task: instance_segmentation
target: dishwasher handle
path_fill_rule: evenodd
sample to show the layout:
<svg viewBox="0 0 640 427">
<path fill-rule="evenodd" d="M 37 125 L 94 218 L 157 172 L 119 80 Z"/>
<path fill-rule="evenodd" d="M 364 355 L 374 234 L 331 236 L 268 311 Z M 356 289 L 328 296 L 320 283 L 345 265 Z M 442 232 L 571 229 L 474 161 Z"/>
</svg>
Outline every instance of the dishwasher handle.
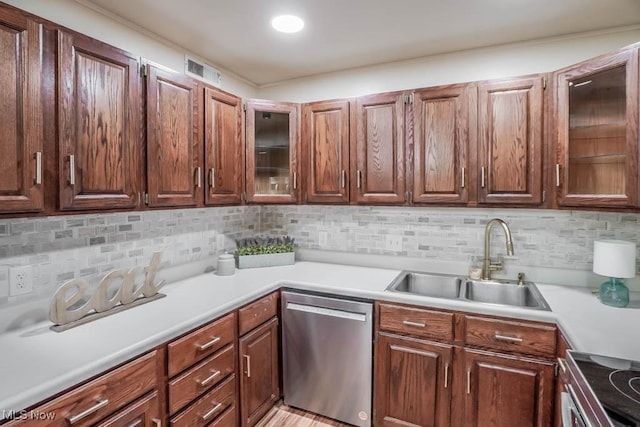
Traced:
<svg viewBox="0 0 640 427">
<path fill-rule="evenodd" d="M 366 322 L 368 316 L 364 313 L 360 313 L 341 310 L 318 306 L 294 303 L 292 302 L 287 302 L 286 307 L 287 310 L 296 311 L 319 315 L 324 316 L 333 317 L 357 321 Z"/>
</svg>

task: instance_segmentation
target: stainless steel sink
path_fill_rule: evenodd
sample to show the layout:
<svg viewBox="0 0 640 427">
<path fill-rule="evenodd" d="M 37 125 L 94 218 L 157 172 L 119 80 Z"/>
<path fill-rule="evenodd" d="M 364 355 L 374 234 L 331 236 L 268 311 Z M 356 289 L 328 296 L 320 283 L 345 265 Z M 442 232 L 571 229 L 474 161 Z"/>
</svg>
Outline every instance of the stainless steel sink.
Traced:
<svg viewBox="0 0 640 427">
<path fill-rule="evenodd" d="M 521 285 L 515 282 L 497 280 L 483 281 L 466 280 L 463 297 L 471 301 L 478 302 L 531 308 L 545 310 L 550 310 L 541 294 L 532 282 L 525 282 Z"/>
<path fill-rule="evenodd" d="M 457 299 L 459 298 L 462 279 L 456 276 L 435 274 L 431 274 L 412 272 L 402 272 L 391 284 L 387 289 L 389 291 L 402 292 L 437 298 Z"/>
<path fill-rule="evenodd" d="M 472 280 L 450 275 L 412 272 L 404 271 L 387 287 L 387 291 L 404 293 L 421 296 L 459 300 L 470 302 L 512 306 L 540 310 L 551 310 L 533 282 L 525 282 L 519 285 L 516 281 L 496 280 Z"/>
</svg>

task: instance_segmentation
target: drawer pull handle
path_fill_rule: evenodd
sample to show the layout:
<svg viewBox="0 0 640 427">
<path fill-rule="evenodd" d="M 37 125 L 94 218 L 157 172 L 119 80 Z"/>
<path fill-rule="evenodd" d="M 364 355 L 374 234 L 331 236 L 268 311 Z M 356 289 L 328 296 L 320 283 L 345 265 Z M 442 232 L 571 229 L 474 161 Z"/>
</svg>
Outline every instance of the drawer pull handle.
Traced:
<svg viewBox="0 0 640 427">
<path fill-rule="evenodd" d="M 201 381 L 196 381 L 197 383 L 200 387 L 204 387 L 206 386 L 213 380 L 222 373 L 220 372 L 222 371 L 214 371 L 210 376 L 205 379 Z"/>
<path fill-rule="evenodd" d="M 152 418 L 152 420 L 154 427 L 162 427 L 162 421 L 159 419 L 154 418 L 153 420 Z"/>
<path fill-rule="evenodd" d="M 198 349 L 201 351 L 207 350 L 209 348 L 213 346 L 220 341 L 220 337 L 215 337 L 217 338 L 214 338 L 210 341 L 204 344 L 200 345 L 198 345 Z"/>
<path fill-rule="evenodd" d="M 467 381 L 466 394 L 471 394 L 471 370 L 469 369 L 467 369 Z"/>
<path fill-rule="evenodd" d="M 105 399 L 99 401 L 93 406 L 78 414 L 67 418 L 68 422 L 73 425 L 74 424 L 92 414 L 103 408 L 109 404 L 109 399 Z"/>
<path fill-rule="evenodd" d="M 223 404 L 222 403 L 218 403 L 209 411 L 203 415 L 201 417 L 203 421 L 205 421 L 211 417 L 214 414 L 221 408 Z"/>
<path fill-rule="evenodd" d="M 427 327 L 425 323 L 421 323 L 404 320 L 403 321 L 402 323 L 407 326 L 410 326 L 423 328 Z"/>
<path fill-rule="evenodd" d="M 251 373 L 250 356 L 248 355 L 243 355 L 243 359 L 244 357 L 246 361 L 246 372 L 247 378 L 249 378 L 251 377 Z"/>
<path fill-rule="evenodd" d="M 137 419 L 139 420 L 136 420 L 132 423 L 127 426 L 128 427 L 137 427 L 141 425 L 142 421 L 143 420 Z"/>
<path fill-rule="evenodd" d="M 448 388 L 448 378 L 449 364 L 447 363 L 445 363 L 444 378 L 444 387 L 445 389 Z"/>
<path fill-rule="evenodd" d="M 523 339 L 518 337 L 513 337 L 502 335 L 498 333 L 494 333 L 494 337 L 496 340 L 510 343 L 519 343 L 523 342 Z"/>
</svg>

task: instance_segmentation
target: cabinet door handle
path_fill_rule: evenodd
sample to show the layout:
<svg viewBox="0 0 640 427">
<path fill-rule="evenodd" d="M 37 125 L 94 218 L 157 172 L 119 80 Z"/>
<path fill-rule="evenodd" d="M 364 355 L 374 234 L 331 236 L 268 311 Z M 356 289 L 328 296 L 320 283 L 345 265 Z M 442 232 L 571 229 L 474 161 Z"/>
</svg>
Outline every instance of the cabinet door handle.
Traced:
<svg viewBox="0 0 640 427">
<path fill-rule="evenodd" d="M 448 378 L 449 364 L 447 363 L 445 363 L 444 376 L 444 387 L 445 389 L 448 388 Z"/>
<path fill-rule="evenodd" d="M 246 372 L 247 378 L 249 378 L 251 377 L 251 373 L 250 356 L 248 355 L 243 355 L 243 359 L 244 357 L 246 361 Z"/>
<path fill-rule="evenodd" d="M 75 184 L 75 156 L 70 154 L 69 159 L 69 184 L 72 186 L 76 185 Z"/>
<path fill-rule="evenodd" d="M 357 188 L 361 188 L 362 182 L 362 174 L 361 170 L 357 170 L 356 179 L 357 183 Z"/>
<path fill-rule="evenodd" d="M 42 153 L 40 152 L 36 152 L 35 154 L 36 166 L 35 184 L 39 186 L 42 182 Z"/>
<path fill-rule="evenodd" d="M 294 172 L 293 175 L 293 190 L 297 190 L 297 172 Z"/>
<path fill-rule="evenodd" d="M 197 383 L 200 387 L 204 387 L 206 386 L 218 376 L 222 373 L 220 372 L 222 371 L 216 370 L 210 376 L 205 379 L 200 381 L 196 381 Z"/>
<path fill-rule="evenodd" d="M 66 418 L 68 422 L 72 425 L 92 414 L 103 408 L 109 404 L 109 399 L 105 399 L 99 401 L 93 406 L 78 414 Z"/>
<path fill-rule="evenodd" d="M 559 368 L 563 372 L 561 373 L 565 373 L 568 367 L 567 366 L 566 360 L 563 358 L 558 357 L 557 359 Z"/>
<path fill-rule="evenodd" d="M 481 167 L 481 188 L 484 188 L 485 186 L 485 166 Z"/>
<path fill-rule="evenodd" d="M 206 343 L 201 345 L 197 345 L 199 350 L 202 351 L 206 350 L 214 345 L 218 342 L 219 342 L 221 338 L 220 337 L 216 337 Z"/>
<path fill-rule="evenodd" d="M 402 323 L 407 326 L 410 326 L 423 328 L 427 327 L 425 323 L 414 322 L 405 320 L 404 319 Z"/>
<path fill-rule="evenodd" d="M 211 168 L 209 172 L 209 185 L 211 188 L 215 188 L 215 168 Z"/>
<path fill-rule="evenodd" d="M 222 403 L 217 403 L 213 408 L 203 415 L 201 417 L 202 420 L 205 421 L 215 414 L 222 406 Z"/>
<path fill-rule="evenodd" d="M 197 167 L 196 170 L 196 179 L 195 177 L 196 183 L 196 187 L 199 188 L 201 187 L 201 167 Z"/>
<path fill-rule="evenodd" d="M 523 339 L 518 337 L 513 337 L 502 335 L 498 333 L 494 333 L 494 337 L 496 340 L 510 343 L 519 343 L 523 342 Z"/>
<path fill-rule="evenodd" d="M 341 188 L 345 188 L 346 186 L 346 170 L 343 169 L 341 172 Z"/>
<path fill-rule="evenodd" d="M 555 166 L 556 180 L 556 187 L 560 187 L 560 164 L 556 164 Z"/>
<path fill-rule="evenodd" d="M 470 394 L 471 390 L 471 369 L 468 368 L 467 371 L 467 381 L 466 394 Z"/>
<path fill-rule="evenodd" d="M 465 188 L 465 167 L 462 167 L 461 170 L 461 188 Z"/>
<path fill-rule="evenodd" d="M 154 426 L 155 427 L 162 427 L 162 421 L 159 419 L 154 418 L 153 420 L 152 418 L 152 422 Z"/>
</svg>

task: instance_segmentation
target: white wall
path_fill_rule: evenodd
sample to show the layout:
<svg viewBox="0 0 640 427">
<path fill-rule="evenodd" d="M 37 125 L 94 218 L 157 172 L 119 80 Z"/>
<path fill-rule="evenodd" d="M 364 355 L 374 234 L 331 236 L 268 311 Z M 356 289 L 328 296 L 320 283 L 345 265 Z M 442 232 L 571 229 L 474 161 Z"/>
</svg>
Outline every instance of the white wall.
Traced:
<svg viewBox="0 0 640 427">
<path fill-rule="evenodd" d="M 159 36 L 146 32 L 139 28 L 134 28 L 133 24 L 128 25 L 114 17 L 107 16 L 74 0 L 1 0 L 4 2 L 56 23 L 77 31 L 145 58 L 162 65 L 178 71 L 184 71 L 184 54 L 188 49 L 175 45 Z M 256 86 L 220 67 L 216 67 L 222 72 L 222 89 L 243 97 L 256 97 L 257 93 Z"/>
<path fill-rule="evenodd" d="M 438 55 L 416 59 L 348 70 L 296 79 L 260 87 L 259 94 L 261 98 L 285 101 L 300 102 L 357 96 L 368 94 L 446 84 L 497 78 L 552 71 L 628 45 L 640 41 L 640 27 L 627 27 L 605 31 L 470 50 Z"/>
</svg>

